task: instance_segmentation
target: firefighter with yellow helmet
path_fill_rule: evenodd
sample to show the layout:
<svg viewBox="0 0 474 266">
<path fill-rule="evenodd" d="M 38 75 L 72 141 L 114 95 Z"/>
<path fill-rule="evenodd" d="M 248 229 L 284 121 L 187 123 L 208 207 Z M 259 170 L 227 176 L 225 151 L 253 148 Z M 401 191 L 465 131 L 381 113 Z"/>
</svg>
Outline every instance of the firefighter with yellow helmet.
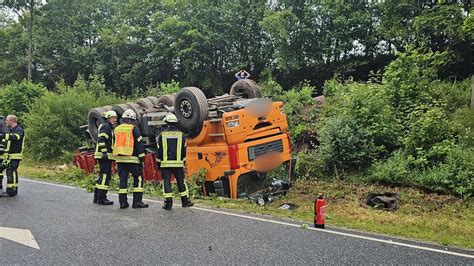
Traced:
<svg viewBox="0 0 474 266">
<path fill-rule="evenodd" d="M 174 114 L 167 114 L 163 120 L 169 126 L 162 131 L 157 138 L 158 153 L 157 156 L 157 165 L 161 172 L 163 180 L 163 194 L 165 201 L 163 208 L 168 211 L 172 209 L 173 196 L 171 184 L 171 174 L 175 177 L 181 198 L 182 207 L 190 207 L 194 205 L 189 199 L 189 192 L 186 184 L 184 180 L 184 164 L 186 157 L 186 139 L 182 131 L 180 131 L 177 127 L 178 120 Z"/>
<path fill-rule="evenodd" d="M 121 209 L 128 208 L 129 206 L 127 198 L 128 177 L 130 173 L 133 177 L 133 201 L 132 208 L 148 208 L 148 204 L 143 203 L 142 201 L 144 189 L 143 185 L 144 181 L 142 175 L 142 168 L 145 156 L 143 141 L 140 131 L 135 125 L 136 115 L 133 110 L 127 109 L 122 116 L 123 123 L 115 128 L 114 131 L 115 139 L 113 149 L 113 154 L 118 167 L 118 173 L 120 178 L 119 189 L 119 201 Z"/>
<path fill-rule="evenodd" d="M 99 176 L 96 182 L 94 193 L 94 198 L 93 202 L 102 205 L 112 205 L 114 201 L 109 201 L 107 198 L 107 194 L 112 174 L 112 164 L 114 160 L 113 151 L 114 128 L 117 122 L 117 115 L 115 111 L 108 111 L 104 113 L 105 121 L 99 126 L 98 131 L 97 143 L 94 158 L 98 160 L 99 164 Z"/>
</svg>

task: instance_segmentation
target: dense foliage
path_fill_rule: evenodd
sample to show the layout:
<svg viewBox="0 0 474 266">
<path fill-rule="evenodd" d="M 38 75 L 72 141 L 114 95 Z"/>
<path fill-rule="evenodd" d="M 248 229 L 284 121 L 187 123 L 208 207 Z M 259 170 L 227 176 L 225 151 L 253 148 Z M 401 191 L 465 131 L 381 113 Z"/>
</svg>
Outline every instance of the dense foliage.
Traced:
<svg viewBox="0 0 474 266">
<path fill-rule="evenodd" d="M 90 108 L 107 105 L 118 102 L 118 99 L 112 95 L 105 93 L 105 87 L 99 80 L 95 79 L 89 82 L 85 82 L 81 77 L 71 87 L 61 83 L 57 84 L 58 92 L 47 92 L 32 105 L 31 112 L 27 113 L 23 118 L 23 122 L 26 128 L 27 151 L 31 158 L 38 160 L 70 160 L 71 153 L 75 151 L 84 141 L 84 131 L 78 127 L 87 123 L 87 114 Z"/>
<path fill-rule="evenodd" d="M 233 73 L 243 68 L 248 70 L 254 78 L 260 79 L 264 71 L 269 72 L 283 88 L 288 89 L 306 81 L 320 90 L 325 81 L 337 74 L 344 79 L 351 76 L 358 80 L 367 80 L 371 73 L 381 70 L 394 58 L 396 52 L 404 52 L 409 44 L 445 53 L 451 58 L 444 69 L 440 69 L 440 78 L 455 77 L 461 80 L 470 74 L 473 66 L 472 39 L 474 24 L 470 11 L 471 1 L 290 1 L 244 0 L 220 1 L 90 0 L 74 1 L 52 0 L 45 1 L 2 0 L 0 6 L 0 85 L 8 84 L 13 80 L 22 81 L 27 75 L 30 19 L 33 15 L 32 36 L 32 82 L 42 82 L 51 90 L 62 78 L 67 85 L 72 85 L 79 75 L 86 77 L 93 75 L 104 77 L 106 87 L 120 95 L 129 96 L 133 91 L 173 80 L 182 84 L 202 87 L 208 95 L 228 91 L 234 79 Z"/>
</svg>

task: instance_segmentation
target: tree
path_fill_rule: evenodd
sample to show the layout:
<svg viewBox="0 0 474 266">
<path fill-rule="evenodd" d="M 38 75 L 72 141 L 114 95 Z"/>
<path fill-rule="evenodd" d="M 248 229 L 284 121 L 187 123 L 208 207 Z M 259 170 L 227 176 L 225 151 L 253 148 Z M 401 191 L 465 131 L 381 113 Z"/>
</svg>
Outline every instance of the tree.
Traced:
<svg viewBox="0 0 474 266">
<path fill-rule="evenodd" d="M 27 78 L 28 82 L 32 82 L 32 75 L 33 53 L 33 26 L 35 10 L 36 6 L 40 4 L 42 1 L 34 0 L 3 0 L 0 4 L 1 5 L 8 8 L 17 14 L 19 19 L 25 26 L 27 30 L 28 34 L 28 44 L 27 57 L 28 61 L 27 70 Z"/>
</svg>

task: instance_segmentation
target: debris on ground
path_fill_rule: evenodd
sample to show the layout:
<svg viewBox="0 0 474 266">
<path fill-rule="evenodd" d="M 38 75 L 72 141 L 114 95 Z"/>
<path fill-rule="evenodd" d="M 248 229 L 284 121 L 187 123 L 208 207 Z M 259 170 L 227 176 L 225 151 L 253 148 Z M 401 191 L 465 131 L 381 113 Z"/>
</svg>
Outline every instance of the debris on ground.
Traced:
<svg viewBox="0 0 474 266">
<path fill-rule="evenodd" d="M 400 197 L 399 193 L 386 192 L 384 193 L 371 193 L 364 199 L 362 201 L 360 205 L 365 208 L 373 208 L 381 210 L 390 211 L 394 211 L 399 208 L 398 207 L 400 202 Z"/>
<path fill-rule="evenodd" d="M 291 203 L 283 203 L 285 204 L 280 205 L 279 209 L 288 210 L 293 210 L 299 207 L 295 204 Z"/>
<path fill-rule="evenodd" d="M 272 202 L 277 198 L 281 196 L 285 196 L 290 188 L 290 184 L 285 181 L 274 179 L 271 184 L 271 186 L 255 192 L 248 195 L 244 193 L 238 196 L 247 198 L 251 201 L 261 206 L 267 205 Z"/>
</svg>

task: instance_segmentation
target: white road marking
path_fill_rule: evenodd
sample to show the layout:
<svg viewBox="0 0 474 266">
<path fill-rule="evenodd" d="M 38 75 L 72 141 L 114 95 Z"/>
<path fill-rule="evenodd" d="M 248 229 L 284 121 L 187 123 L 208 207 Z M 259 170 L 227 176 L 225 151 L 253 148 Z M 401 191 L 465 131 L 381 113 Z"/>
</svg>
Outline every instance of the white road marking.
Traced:
<svg viewBox="0 0 474 266">
<path fill-rule="evenodd" d="M 0 238 L 3 238 L 17 243 L 31 247 L 31 248 L 40 249 L 32 234 L 30 230 L 25 229 L 21 229 L 4 227 L 0 227 Z"/>
<path fill-rule="evenodd" d="M 400 246 L 422 250 L 430 251 L 439 253 L 474 259 L 474 255 L 472 255 L 456 252 L 427 247 L 411 244 L 389 240 L 372 237 L 365 236 L 342 232 L 330 230 L 331 229 L 322 229 L 311 227 L 304 227 L 305 229 L 310 230 L 326 233 L 334 234 L 349 237 L 367 240 L 377 242 L 393 245 Z M 274 220 L 240 214 L 216 210 L 207 208 L 197 207 L 190 207 L 193 209 L 225 215 L 248 219 L 252 220 L 277 224 L 298 228 L 302 228 L 302 225 L 295 224 Z M 66 188 L 75 189 L 79 189 L 75 187 L 57 184 L 33 180 L 27 179 L 22 179 L 25 181 L 42 184 Z M 150 199 L 145 199 L 146 201 L 158 203 L 163 203 L 163 201 L 154 200 Z"/>
</svg>

